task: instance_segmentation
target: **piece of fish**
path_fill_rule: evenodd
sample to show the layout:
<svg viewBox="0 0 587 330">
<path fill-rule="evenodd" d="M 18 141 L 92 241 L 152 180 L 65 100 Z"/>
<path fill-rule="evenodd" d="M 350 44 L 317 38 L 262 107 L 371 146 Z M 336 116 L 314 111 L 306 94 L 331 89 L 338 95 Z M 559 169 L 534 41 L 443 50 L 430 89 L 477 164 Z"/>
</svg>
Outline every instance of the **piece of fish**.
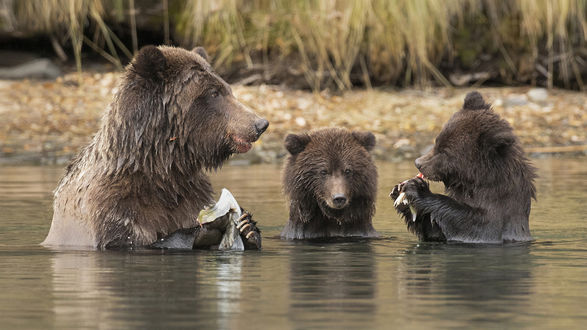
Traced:
<svg viewBox="0 0 587 330">
<path fill-rule="evenodd" d="M 219 246 L 219 250 L 229 250 L 244 251 L 244 244 L 237 227 L 239 218 L 241 217 L 241 209 L 238 203 L 232 194 L 227 189 L 223 188 L 219 199 L 216 204 L 211 207 L 206 208 L 201 211 L 198 216 L 198 222 L 201 224 L 210 223 L 218 220 L 228 213 L 229 215 L 229 220 L 226 229 Z"/>
</svg>

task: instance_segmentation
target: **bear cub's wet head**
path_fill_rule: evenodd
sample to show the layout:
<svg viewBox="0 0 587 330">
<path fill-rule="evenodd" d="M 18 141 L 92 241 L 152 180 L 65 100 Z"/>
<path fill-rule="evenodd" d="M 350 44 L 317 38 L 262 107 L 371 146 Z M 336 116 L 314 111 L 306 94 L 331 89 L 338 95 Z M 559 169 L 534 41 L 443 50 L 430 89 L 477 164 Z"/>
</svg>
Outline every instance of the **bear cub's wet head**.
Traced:
<svg viewBox="0 0 587 330">
<path fill-rule="evenodd" d="M 290 155 L 287 160 L 284 170 L 284 189 L 290 200 L 290 219 L 281 236 L 288 238 L 303 238 L 341 236 L 363 236 L 374 231 L 371 226 L 371 218 L 374 212 L 374 203 L 377 186 L 377 171 L 369 152 L 375 147 L 375 138 L 372 133 L 353 131 L 337 128 L 328 128 L 301 134 L 289 134 L 285 140 L 285 146 Z"/>
<path fill-rule="evenodd" d="M 512 158 L 516 158 L 519 152 L 516 138 L 510 125 L 491 110 L 491 105 L 486 103 L 479 92 L 471 92 L 465 96 L 463 108 L 451 117 L 437 137 L 433 148 L 429 152 L 415 160 L 415 165 L 425 178 L 434 181 L 441 181 L 448 187 L 470 183 L 480 184 L 485 181 L 495 179 L 491 176 L 486 175 L 494 168 L 500 168 Z"/>
</svg>

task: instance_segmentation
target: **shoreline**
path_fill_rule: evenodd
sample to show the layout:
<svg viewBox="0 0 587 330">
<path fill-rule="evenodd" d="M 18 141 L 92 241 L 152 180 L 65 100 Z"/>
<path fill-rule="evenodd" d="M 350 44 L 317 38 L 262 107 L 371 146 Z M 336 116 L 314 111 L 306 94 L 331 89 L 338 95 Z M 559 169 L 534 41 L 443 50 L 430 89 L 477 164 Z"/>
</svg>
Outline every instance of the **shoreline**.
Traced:
<svg viewBox="0 0 587 330">
<path fill-rule="evenodd" d="M 339 126 L 355 130 L 369 130 L 375 134 L 378 142 L 373 152 L 375 160 L 394 161 L 414 159 L 430 147 L 443 124 L 461 107 L 465 94 L 475 88 L 439 88 L 394 90 L 385 88 L 352 90 L 339 95 L 326 92 L 316 93 L 271 85 L 248 86 L 232 85 L 233 91 L 237 99 L 268 120 L 270 125 L 267 131 L 248 153 L 230 158 L 233 164 L 278 163 L 287 154 L 282 143 L 287 133 L 298 133 L 321 127 Z M 76 73 L 67 74 L 52 81 L 18 80 L 0 82 L 0 165 L 37 164 L 64 165 L 88 142 L 99 127 L 102 115 L 111 101 L 117 85 L 119 72 L 94 73 L 85 72 L 80 76 Z M 500 115 L 510 123 L 530 157 L 542 157 L 561 154 L 576 156 L 587 156 L 587 95 L 580 92 L 556 89 L 549 90 L 525 86 L 521 87 L 490 87 L 476 88 Z"/>
</svg>

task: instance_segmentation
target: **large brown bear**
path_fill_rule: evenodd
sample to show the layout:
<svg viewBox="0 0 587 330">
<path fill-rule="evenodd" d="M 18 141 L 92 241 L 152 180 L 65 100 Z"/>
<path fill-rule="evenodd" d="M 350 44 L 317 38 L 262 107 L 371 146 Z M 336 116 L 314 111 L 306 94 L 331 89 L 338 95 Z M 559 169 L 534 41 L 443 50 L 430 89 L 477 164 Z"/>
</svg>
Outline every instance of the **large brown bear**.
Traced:
<svg viewBox="0 0 587 330">
<path fill-rule="evenodd" d="M 336 128 L 327 128 L 300 135 L 291 134 L 286 137 L 285 146 L 290 154 L 285 164 L 283 180 L 284 190 L 289 199 L 289 219 L 281 234 L 282 239 L 302 239 L 357 236 L 362 237 L 378 236 L 372 225 L 372 220 L 375 210 L 375 201 L 377 189 L 377 170 L 369 152 L 375 145 L 375 138 L 371 132 L 359 132 Z"/>
<path fill-rule="evenodd" d="M 434 147 L 430 152 L 417 159 L 414 163 L 422 174 L 395 187 L 390 195 L 395 201 L 403 191 L 407 203 L 397 203 L 398 210 L 405 218 L 408 228 L 424 241 L 454 241 L 478 243 L 499 243 L 511 241 L 527 241 L 532 239 L 529 226 L 529 216 L 532 200 L 535 196 L 534 180 L 536 175 L 510 125 L 491 109 L 478 92 L 471 92 L 465 96 L 463 108 L 452 116 L 437 137 Z M 444 182 L 447 195 L 435 194 L 431 192 L 425 179 Z"/>
<path fill-rule="evenodd" d="M 144 246 L 179 230 L 194 234 L 198 243 L 207 244 L 219 243 L 221 233 L 216 229 L 198 226 L 197 217 L 200 210 L 212 202 L 212 187 L 203 170 L 218 168 L 231 154 L 247 152 L 268 126 L 267 120 L 260 118 L 236 100 L 229 85 L 215 73 L 207 61 L 207 56 L 201 47 L 190 51 L 181 48 L 145 46 L 127 67 L 113 101 L 103 119 L 101 127 L 91 142 L 73 159 L 55 192 L 53 221 L 48 236 L 42 244 L 50 246 L 83 246 L 103 249 L 108 248 Z M 247 226 L 246 232 L 240 233 L 250 238 L 244 242 L 257 246 L 260 241 L 259 233 L 249 234 L 249 230 L 255 226 Z"/>
</svg>

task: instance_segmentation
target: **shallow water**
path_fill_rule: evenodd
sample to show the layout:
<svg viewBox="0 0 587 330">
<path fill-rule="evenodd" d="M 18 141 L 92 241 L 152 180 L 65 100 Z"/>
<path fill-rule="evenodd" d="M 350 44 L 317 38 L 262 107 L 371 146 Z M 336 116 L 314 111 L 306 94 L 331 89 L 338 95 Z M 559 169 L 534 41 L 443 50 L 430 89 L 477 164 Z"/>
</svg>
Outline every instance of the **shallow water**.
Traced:
<svg viewBox="0 0 587 330">
<path fill-rule="evenodd" d="M 392 203 L 386 195 L 394 184 L 415 174 L 412 163 L 378 163 L 380 180 L 375 226 L 382 239 L 332 243 L 287 242 L 276 238 L 287 218 L 287 211 L 281 191 L 279 167 L 273 165 L 227 166 L 211 176 L 216 190 L 228 187 L 242 205 L 253 212 L 263 232 L 264 251 L 229 252 L 207 251 L 182 252 L 140 251 L 53 251 L 38 246 L 48 231 L 52 214 L 51 193 L 63 172 L 62 168 L 40 167 L 0 167 L 0 328 L 167 328 L 171 327 L 256 329 L 263 328 L 301 329 L 330 327 L 353 328 L 463 328 L 486 327 L 513 328 L 578 328 L 587 324 L 587 219 L 584 202 L 587 198 L 587 168 L 585 159 L 548 159 L 533 161 L 539 169 L 538 201 L 532 205 L 531 228 L 536 241 L 526 244 L 484 246 L 418 243 L 392 209 Z M 433 190 L 440 191 L 442 186 L 434 185 Z"/>
</svg>

